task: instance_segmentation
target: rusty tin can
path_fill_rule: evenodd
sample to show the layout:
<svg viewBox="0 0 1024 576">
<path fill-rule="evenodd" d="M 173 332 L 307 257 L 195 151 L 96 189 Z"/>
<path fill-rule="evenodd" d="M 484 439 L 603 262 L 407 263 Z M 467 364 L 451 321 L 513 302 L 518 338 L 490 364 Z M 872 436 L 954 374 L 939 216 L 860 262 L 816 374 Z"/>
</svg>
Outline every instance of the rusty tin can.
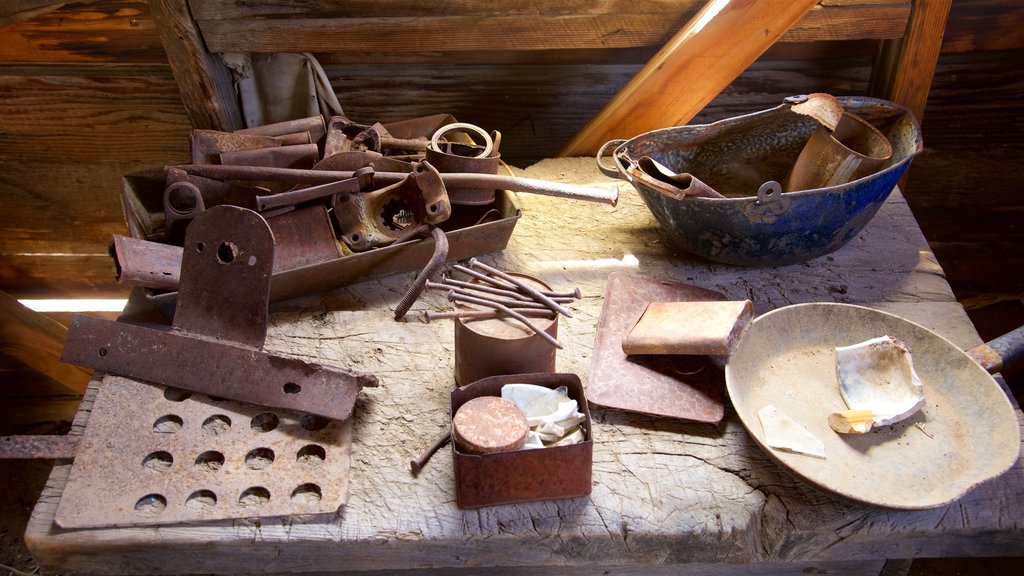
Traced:
<svg viewBox="0 0 1024 576">
<path fill-rule="evenodd" d="M 565 373 L 533 373 L 490 377 L 456 389 L 451 394 L 451 415 L 456 414 L 461 406 L 472 399 L 484 396 L 500 396 L 502 385 L 513 383 L 523 383 L 555 388 L 566 386 L 569 397 L 577 401 L 579 411 L 586 415 L 583 423 L 584 441 L 571 445 L 500 452 L 476 455 L 463 452 L 452 442 L 456 491 L 456 503 L 459 508 L 476 508 L 493 505 L 545 500 L 582 497 L 591 493 L 593 440 L 592 422 L 582 383 L 577 375 Z"/>
<path fill-rule="evenodd" d="M 555 372 L 556 349 L 542 337 L 513 318 L 485 319 L 457 318 L 454 323 L 455 371 L 456 384 L 462 386 L 490 376 L 541 372 Z M 551 336 L 557 338 L 558 318 L 556 314 L 551 318 L 530 318 L 536 326 Z M 538 279 L 523 274 L 511 273 L 516 277 L 541 290 L 548 291 L 552 289 Z M 456 308 L 471 309 L 481 309 L 471 305 L 458 304 Z"/>
</svg>

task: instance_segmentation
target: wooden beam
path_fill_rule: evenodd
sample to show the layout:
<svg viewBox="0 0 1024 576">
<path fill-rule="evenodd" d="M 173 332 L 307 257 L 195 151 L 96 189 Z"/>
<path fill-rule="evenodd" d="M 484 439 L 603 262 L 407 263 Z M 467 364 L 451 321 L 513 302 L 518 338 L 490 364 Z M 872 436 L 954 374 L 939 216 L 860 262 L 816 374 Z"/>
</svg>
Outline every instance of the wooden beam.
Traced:
<svg viewBox="0 0 1024 576">
<path fill-rule="evenodd" d="M 906 107 L 912 111 L 920 123 L 922 120 L 936 66 L 942 46 L 943 37 L 952 0 L 915 0 L 905 34 L 899 42 L 899 49 L 891 73 L 891 78 L 886 84 L 887 89 L 883 97 Z"/>
<path fill-rule="evenodd" d="M 149 4 L 165 51 L 181 93 L 181 97 L 194 128 L 221 130 L 235 130 L 243 127 L 242 117 L 231 74 L 217 55 L 208 52 L 195 22 L 192 18 L 187 0 L 151 0 Z"/>
<path fill-rule="evenodd" d="M 210 52 L 361 52 L 375 59 L 379 53 L 438 53 L 602 49 L 625 49 L 663 45 L 681 25 L 691 19 L 703 2 L 691 0 L 687 2 L 613 3 L 621 10 L 601 10 L 607 3 L 553 7 L 542 14 L 525 14 L 503 3 L 487 2 L 497 8 L 478 12 L 462 1 L 456 10 L 448 3 L 422 3 L 422 10 L 377 2 L 355 8 L 349 3 L 329 3 L 336 9 L 317 12 L 319 3 L 292 4 L 289 14 L 255 11 L 251 3 L 232 3 L 231 11 L 211 14 L 216 5 L 206 2 L 196 3 L 196 22 Z M 890 39 L 902 36 L 910 9 L 907 0 L 889 0 L 870 4 L 847 2 L 815 7 L 779 39 L 783 42 L 808 42 L 828 40 Z M 252 9 L 254 15 L 242 15 Z"/>
<path fill-rule="evenodd" d="M 629 138 L 653 129 L 686 124 L 815 5 L 817 0 L 710 0 L 697 15 L 686 24 L 560 152 L 560 156 L 593 155 L 604 142 L 617 138 Z"/>
<path fill-rule="evenodd" d="M 61 362 L 60 355 L 64 344 L 67 328 L 43 315 L 29 309 L 5 292 L 0 292 L 0 352 L 20 361 L 37 372 L 61 384 L 74 393 L 79 395 L 83 394 L 91 377 L 91 371 L 72 365 Z"/>
</svg>

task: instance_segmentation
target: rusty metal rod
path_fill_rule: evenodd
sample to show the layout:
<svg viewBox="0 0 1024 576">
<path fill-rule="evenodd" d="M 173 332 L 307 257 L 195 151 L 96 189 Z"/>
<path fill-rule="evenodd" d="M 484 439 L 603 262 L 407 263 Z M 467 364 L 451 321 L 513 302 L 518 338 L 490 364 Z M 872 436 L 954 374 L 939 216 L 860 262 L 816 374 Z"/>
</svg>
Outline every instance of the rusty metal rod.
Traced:
<svg viewBox="0 0 1024 576">
<path fill-rule="evenodd" d="M 474 297 L 505 305 L 513 309 L 518 307 L 529 309 L 549 309 L 543 303 L 532 301 L 526 301 L 509 298 L 504 298 L 495 295 L 484 293 L 474 292 L 470 290 L 446 284 L 427 281 L 425 289 L 434 290 L 442 290 L 448 292 L 453 292 L 461 295 Z"/>
<path fill-rule="evenodd" d="M 529 178 L 489 174 L 461 173 L 441 173 L 442 181 L 447 188 L 471 188 L 500 189 L 602 203 L 616 206 L 618 197 L 618 190 L 609 190 Z M 353 172 L 345 171 L 312 170 L 255 166 L 184 164 L 176 167 L 191 174 L 213 179 L 269 181 L 289 182 L 299 184 L 323 184 L 353 177 Z M 373 175 L 375 184 L 387 185 L 396 183 L 407 177 L 406 173 L 378 172 Z"/>
<path fill-rule="evenodd" d="M 497 288 L 512 291 L 517 291 L 517 287 L 501 280 L 487 275 L 462 265 L 457 264 L 453 265 L 453 269 L 473 278 L 477 279 Z"/>
<path fill-rule="evenodd" d="M 439 312 L 425 311 L 424 316 L 427 323 L 438 320 L 462 318 L 473 319 L 492 319 L 509 318 L 510 316 L 499 310 L 455 310 Z M 541 318 L 552 319 L 558 314 L 549 309 L 523 308 L 509 308 L 528 318 Z"/>
<path fill-rule="evenodd" d="M 341 193 L 356 193 L 360 191 L 360 178 L 355 177 L 296 190 L 288 191 L 270 195 L 255 197 L 257 208 L 260 212 L 276 208 L 294 205 L 335 195 Z"/>
<path fill-rule="evenodd" d="M 512 317 L 519 321 L 558 349 L 562 349 L 563 345 L 556 339 L 549 334 L 538 327 L 525 316 L 518 312 L 502 304 L 495 302 L 474 297 L 461 295 L 454 292 L 450 291 L 447 296 L 450 301 L 474 304 L 502 311 Z"/>
<path fill-rule="evenodd" d="M 574 317 L 570 311 L 539 291 L 511 275 L 483 263 L 475 258 L 470 258 L 469 262 L 470 268 L 476 268 L 510 283 L 546 305 L 550 308 L 568 317 Z"/>
<path fill-rule="evenodd" d="M 498 296 L 503 296 L 524 301 L 533 301 L 529 296 L 513 289 L 502 289 L 494 286 L 462 281 L 447 277 L 442 276 L 441 282 L 457 287 L 484 292 Z M 560 293 L 545 291 L 539 291 L 558 303 L 569 303 L 581 297 L 578 287 L 575 292 L 566 292 Z"/>
<path fill-rule="evenodd" d="M 411 285 L 395 309 L 394 316 L 396 320 L 403 318 L 413 304 L 421 295 L 428 280 L 432 275 L 439 271 L 444 264 L 449 252 L 449 244 L 444 231 L 436 227 L 430 231 L 435 242 L 434 253 L 428 262 L 416 277 Z"/>
<path fill-rule="evenodd" d="M 418 475 L 419 473 L 431 458 L 437 451 L 450 441 L 451 435 L 450 430 L 440 436 L 417 458 L 410 460 L 410 469 L 414 475 Z"/>
<path fill-rule="evenodd" d="M 482 292 L 498 296 L 502 296 L 523 301 L 530 301 L 529 297 L 516 291 L 498 288 L 489 284 L 475 283 L 458 280 L 450 277 L 442 276 L 441 283 L 450 285 L 456 287 Z"/>
</svg>

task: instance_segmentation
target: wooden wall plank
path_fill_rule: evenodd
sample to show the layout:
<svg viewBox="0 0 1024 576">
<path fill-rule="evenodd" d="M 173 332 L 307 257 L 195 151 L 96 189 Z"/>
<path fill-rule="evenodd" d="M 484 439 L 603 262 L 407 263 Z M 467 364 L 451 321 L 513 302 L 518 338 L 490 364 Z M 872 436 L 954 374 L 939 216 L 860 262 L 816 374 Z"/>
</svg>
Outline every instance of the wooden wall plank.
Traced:
<svg viewBox="0 0 1024 576">
<path fill-rule="evenodd" d="M 0 63 L 24 62 L 79 63 L 114 63 L 165 64 L 166 60 L 147 3 L 140 1 L 101 0 L 72 10 L 59 10 L 0 29 Z"/>
<path fill-rule="evenodd" d="M 0 254 L 0 285 L 10 294 L 18 298 L 127 298 L 131 288 L 116 283 L 113 259 L 106 253 L 86 255 L 66 254 L 40 254 L 24 255 Z"/>
<path fill-rule="evenodd" d="M 957 53 L 1005 50 L 1024 47 L 1024 10 L 1019 0 L 956 0 L 952 6 L 942 46 L 942 53 Z"/>
<path fill-rule="evenodd" d="M 389 17 L 315 18 L 197 20 L 207 47 L 211 52 L 333 52 L 340 51 L 375 52 L 403 52 L 511 50 L 557 50 L 591 48 L 631 48 L 663 44 L 693 15 L 687 10 L 666 13 L 640 13 L 627 11 L 616 13 L 546 15 L 526 18 L 521 15 L 494 14 L 483 16 L 465 12 L 441 16 L 411 16 L 395 11 Z M 878 39 L 897 38 L 903 34 L 909 12 L 904 2 L 896 5 L 816 6 L 780 40 L 790 42 L 804 42 L 821 40 Z"/>
<path fill-rule="evenodd" d="M 165 162 L 174 158 L 188 159 L 186 135 L 191 126 L 183 112 L 177 86 L 167 66 L 122 66 L 50 65 L 41 67 L 0 67 L 0 100 L 3 104 L 3 112 L 0 116 L 0 160 L 29 159 L 71 161 L 115 161 L 126 159 Z"/>
</svg>

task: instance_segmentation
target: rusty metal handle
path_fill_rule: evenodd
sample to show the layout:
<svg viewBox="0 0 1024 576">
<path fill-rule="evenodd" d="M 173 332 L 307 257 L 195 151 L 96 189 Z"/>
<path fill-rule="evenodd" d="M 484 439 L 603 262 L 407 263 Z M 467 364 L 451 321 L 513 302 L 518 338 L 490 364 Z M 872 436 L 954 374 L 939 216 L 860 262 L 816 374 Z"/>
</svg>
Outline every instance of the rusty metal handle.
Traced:
<svg viewBox="0 0 1024 576">
<path fill-rule="evenodd" d="M 595 159 L 599 170 L 608 177 L 625 180 L 629 179 L 628 175 L 622 170 L 617 160 L 615 160 L 614 151 L 611 156 L 615 162 L 615 168 L 610 168 L 602 162 L 602 158 L 607 156 L 606 151 L 611 147 L 617 148 L 628 141 L 624 139 L 614 139 L 603 144 L 597 153 Z"/>
<path fill-rule="evenodd" d="M 1024 325 L 1006 334 L 969 350 L 967 354 L 990 373 L 996 373 L 1014 364 L 1024 355 Z"/>
<path fill-rule="evenodd" d="M 615 206 L 618 199 L 618 191 L 546 181 L 537 179 L 488 174 L 458 173 L 444 173 L 440 175 L 445 186 L 451 188 L 488 188 L 531 193 L 588 201 L 598 202 Z M 186 164 L 176 167 L 191 174 L 216 179 L 224 179 L 289 182 L 297 184 L 324 184 L 353 177 L 355 172 L 248 166 Z M 374 175 L 374 184 L 387 185 L 397 183 L 407 177 L 408 173 L 378 172 Z"/>
</svg>

